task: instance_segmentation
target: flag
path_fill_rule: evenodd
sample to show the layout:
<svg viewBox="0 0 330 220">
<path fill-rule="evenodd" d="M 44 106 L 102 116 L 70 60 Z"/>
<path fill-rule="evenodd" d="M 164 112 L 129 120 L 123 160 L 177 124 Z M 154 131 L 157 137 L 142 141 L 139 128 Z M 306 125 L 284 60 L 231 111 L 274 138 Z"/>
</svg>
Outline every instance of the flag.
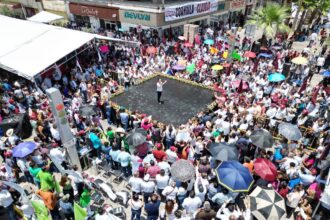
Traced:
<svg viewBox="0 0 330 220">
<path fill-rule="evenodd" d="M 307 78 L 309 77 L 306 77 L 303 82 L 303 84 L 302 84 L 298 93 L 301 94 L 306 90 L 307 86 Z"/>
<path fill-rule="evenodd" d="M 243 91 L 243 80 L 241 80 L 237 90 L 238 93 L 242 93 Z"/>
<path fill-rule="evenodd" d="M 74 204 L 74 220 L 84 220 L 87 216 L 87 211 L 76 203 L 75 201 Z"/>
<path fill-rule="evenodd" d="M 36 216 L 38 220 L 49 220 L 53 219 L 49 216 L 49 214 L 48 210 L 43 201 L 37 200 L 33 200 L 35 201 L 31 201 L 32 206 L 34 210 Z"/>
<path fill-rule="evenodd" d="M 82 73 L 82 68 L 79 62 L 78 57 L 76 60 L 76 68 L 77 66 Z"/>
<path fill-rule="evenodd" d="M 320 86 L 318 86 L 314 89 L 311 100 L 314 105 L 316 104 L 316 102 L 319 90 L 320 90 Z"/>
</svg>

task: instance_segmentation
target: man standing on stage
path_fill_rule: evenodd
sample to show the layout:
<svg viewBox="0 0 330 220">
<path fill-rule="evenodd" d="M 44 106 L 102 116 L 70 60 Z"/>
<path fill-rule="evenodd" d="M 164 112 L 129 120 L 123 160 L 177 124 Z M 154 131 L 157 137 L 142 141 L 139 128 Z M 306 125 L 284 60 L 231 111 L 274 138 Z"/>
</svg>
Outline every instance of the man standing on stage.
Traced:
<svg viewBox="0 0 330 220">
<path fill-rule="evenodd" d="M 162 93 L 163 89 L 163 86 L 167 81 L 162 82 L 161 78 L 160 78 L 157 83 L 157 99 L 159 104 L 163 104 L 164 103 L 160 100 L 161 98 Z"/>
</svg>

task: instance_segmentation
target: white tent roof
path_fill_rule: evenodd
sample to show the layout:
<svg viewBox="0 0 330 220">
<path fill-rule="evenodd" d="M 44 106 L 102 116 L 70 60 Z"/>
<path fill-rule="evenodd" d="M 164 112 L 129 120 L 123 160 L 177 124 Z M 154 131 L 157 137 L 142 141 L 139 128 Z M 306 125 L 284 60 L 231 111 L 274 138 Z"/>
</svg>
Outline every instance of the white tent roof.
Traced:
<svg viewBox="0 0 330 220">
<path fill-rule="evenodd" d="M 35 22 L 43 23 L 47 23 L 61 19 L 63 19 L 63 17 L 59 15 L 55 14 L 54 14 L 46 11 L 42 11 L 33 16 L 27 19 L 27 20 Z"/>
<path fill-rule="evenodd" d="M 92 34 L 49 25 L 16 19 L 0 15 L 0 25 L 1 29 L 0 46 L 0 67 L 23 77 L 31 80 L 38 74 L 52 65 L 59 60 L 96 37 Z"/>
</svg>

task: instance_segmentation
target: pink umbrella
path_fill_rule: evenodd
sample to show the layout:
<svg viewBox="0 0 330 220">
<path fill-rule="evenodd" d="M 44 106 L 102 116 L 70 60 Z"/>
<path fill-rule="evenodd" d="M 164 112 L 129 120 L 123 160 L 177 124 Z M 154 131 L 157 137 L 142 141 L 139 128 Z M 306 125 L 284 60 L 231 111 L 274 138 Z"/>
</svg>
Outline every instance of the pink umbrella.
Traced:
<svg viewBox="0 0 330 220">
<path fill-rule="evenodd" d="M 240 84 L 241 80 L 235 80 L 231 82 L 231 86 L 234 88 L 238 88 Z M 244 81 L 243 82 L 243 90 L 245 90 L 249 88 L 248 84 Z"/>
<path fill-rule="evenodd" d="M 191 43 L 187 42 L 183 45 L 186 47 L 192 47 L 195 46 Z"/>
</svg>

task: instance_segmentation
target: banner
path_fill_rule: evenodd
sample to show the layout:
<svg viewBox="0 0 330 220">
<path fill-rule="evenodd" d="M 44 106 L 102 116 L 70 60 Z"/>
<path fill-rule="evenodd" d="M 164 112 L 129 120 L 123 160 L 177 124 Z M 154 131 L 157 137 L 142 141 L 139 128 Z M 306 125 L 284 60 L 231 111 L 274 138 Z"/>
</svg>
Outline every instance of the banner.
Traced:
<svg viewBox="0 0 330 220">
<path fill-rule="evenodd" d="M 172 21 L 185 18 L 203 14 L 217 11 L 218 5 L 218 1 L 216 0 L 207 0 L 209 1 L 204 1 L 188 3 L 180 5 L 166 7 L 165 10 L 165 22 Z"/>
<path fill-rule="evenodd" d="M 76 203 L 75 201 L 74 204 L 74 220 L 84 220 L 87 216 L 87 211 Z"/>
</svg>

